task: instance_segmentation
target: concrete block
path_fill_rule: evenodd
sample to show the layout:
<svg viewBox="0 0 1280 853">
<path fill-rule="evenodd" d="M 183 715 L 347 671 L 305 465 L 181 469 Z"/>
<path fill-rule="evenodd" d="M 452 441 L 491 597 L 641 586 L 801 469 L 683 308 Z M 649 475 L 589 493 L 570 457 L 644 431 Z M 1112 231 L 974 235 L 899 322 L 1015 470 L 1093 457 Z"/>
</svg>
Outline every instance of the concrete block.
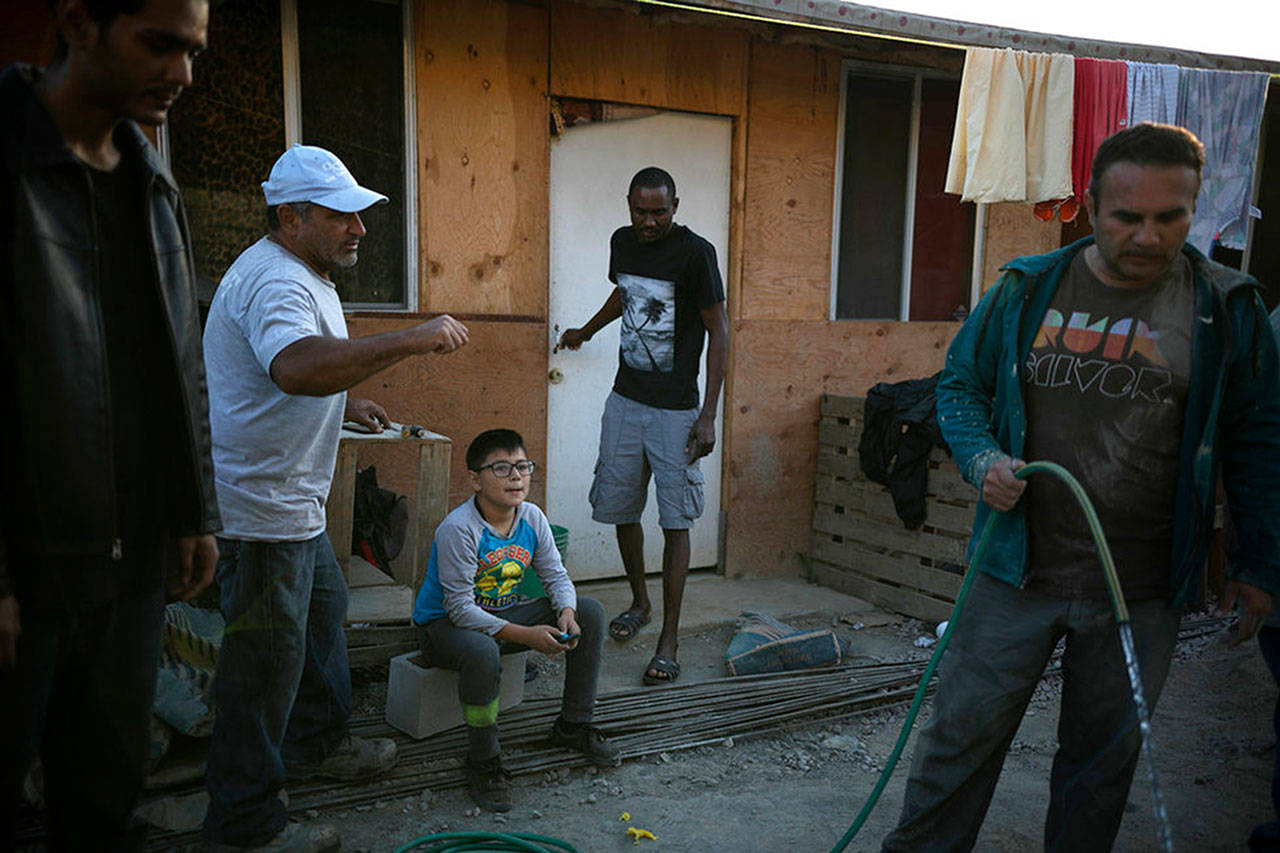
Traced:
<svg viewBox="0 0 1280 853">
<path fill-rule="evenodd" d="M 464 724 L 458 696 L 458 676 L 455 671 L 423 666 L 420 650 L 393 657 L 390 664 L 386 705 L 386 720 L 390 725 L 418 739 Z M 523 698 L 525 663 L 528 651 L 502 655 L 501 664 L 499 710 L 503 711 L 520 703 Z"/>
</svg>

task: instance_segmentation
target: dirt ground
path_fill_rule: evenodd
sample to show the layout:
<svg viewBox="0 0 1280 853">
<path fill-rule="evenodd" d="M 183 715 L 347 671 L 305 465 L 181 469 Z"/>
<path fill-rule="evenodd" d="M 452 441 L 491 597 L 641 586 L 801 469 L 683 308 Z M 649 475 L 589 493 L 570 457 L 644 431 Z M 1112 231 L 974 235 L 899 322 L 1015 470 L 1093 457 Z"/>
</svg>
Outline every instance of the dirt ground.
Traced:
<svg viewBox="0 0 1280 853">
<path fill-rule="evenodd" d="M 905 708 L 841 720 L 817 719 L 764 735 L 626 761 L 619 769 L 560 770 L 513 779 L 513 810 L 507 815 L 477 813 L 462 788 L 388 800 L 350 810 L 318 810 L 312 818 L 339 825 L 345 850 L 388 851 L 429 833 L 474 831 L 529 832 L 561 839 L 582 851 L 619 851 L 637 848 L 655 851 L 828 851 L 845 832 L 872 789 L 903 723 Z M 1275 751 L 1270 717 L 1277 692 L 1255 645 L 1230 650 L 1216 637 L 1202 637 L 1181 643 L 1153 723 L 1154 746 L 1177 850 L 1242 850 L 1251 826 L 1272 817 L 1268 784 Z M 1013 744 L 978 843 L 979 851 L 1022 851 L 1039 849 L 1056 730 L 1058 683 L 1050 677 L 1038 691 Z M 878 611 L 860 612 L 851 624 L 828 612 L 792 622 L 799 627 L 831 627 L 839 636 L 851 662 L 897 661 L 929 654 L 912 643 L 933 627 Z M 723 676 L 723 654 L 734 628 L 727 623 L 681 638 L 682 680 Z M 635 684 L 657 638 L 652 626 L 625 647 L 608 640 L 601 691 Z M 1150 791 L 1140 764 L 1116 850 L 1157 850 Z M 850 850 L 874 850 L 896 819 L 914 736 L 882 799 Z M 562 671 L 558 660 L 539 658 L 539 676 L 528 685 L 526 696 L 558 696 Z M 386 685 L 375 682 L 359 684 L 358 711 L 377 709 Z M 626 834 L 628 825 L 648 830 L 657 838 L 633 844 Z"/>
</svg>

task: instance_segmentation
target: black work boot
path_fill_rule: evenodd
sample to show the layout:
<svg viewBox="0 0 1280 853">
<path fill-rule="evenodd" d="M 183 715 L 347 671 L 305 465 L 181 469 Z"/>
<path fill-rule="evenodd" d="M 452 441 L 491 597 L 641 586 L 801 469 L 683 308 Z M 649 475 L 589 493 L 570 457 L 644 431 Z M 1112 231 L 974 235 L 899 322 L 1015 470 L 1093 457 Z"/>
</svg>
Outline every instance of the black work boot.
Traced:
<svg viewBox="0 0 1280 853">
<path fill-rule="evenodd" d="M 502 765 L 500 756 L 496 755 L 490 759 L 474 762 L 468 758 L 464 763 L 464 771 L 468 786 L 468 793 L 474 803 L 483 809 L 494 812 L 509 812 L 512 807 L 508 780 L 511 774 Z"/>
<path fill-rule="evenodd" d="M 620 749 L 608 740 L 600 730 L 589 723 L 572 723 L 558 717 L 551 730 L 551 740 L 553 744 L 581 753 L 589 758 L 597 765 L 616 767 L 621 765 Z"/>
</svg>

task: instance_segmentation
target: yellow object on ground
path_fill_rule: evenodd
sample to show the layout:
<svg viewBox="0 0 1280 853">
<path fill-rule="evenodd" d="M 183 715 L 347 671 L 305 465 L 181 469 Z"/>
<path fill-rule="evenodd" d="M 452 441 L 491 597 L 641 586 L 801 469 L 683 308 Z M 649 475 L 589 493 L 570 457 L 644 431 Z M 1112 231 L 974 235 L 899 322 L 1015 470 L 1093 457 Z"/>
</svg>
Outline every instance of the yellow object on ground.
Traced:
<svg viewBox="0 0 1280 853">
<path fill-rule="evenodd" d="M 646 830 L 633 827 L 627 827 L 627 835 L 632 838 L 634 844 L 639 844 L 642 839 L 647 839 L 656 840 L 656 836 L 652 833 Z"/>
<path fill-rule="evenodd" d="M 631 817 L 629 812 L 623 811 L 618 819 L 621 821 L 630 821 L 630 817 Z"/>
</svg>

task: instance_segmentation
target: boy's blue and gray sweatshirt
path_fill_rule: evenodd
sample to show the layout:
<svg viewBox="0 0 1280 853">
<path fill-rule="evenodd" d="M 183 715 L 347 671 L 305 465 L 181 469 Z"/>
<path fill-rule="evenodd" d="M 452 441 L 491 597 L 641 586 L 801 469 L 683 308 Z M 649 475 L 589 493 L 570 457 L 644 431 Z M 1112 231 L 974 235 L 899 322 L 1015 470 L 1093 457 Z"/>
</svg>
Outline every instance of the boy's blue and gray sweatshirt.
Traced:
<svg viewBox="0 0 1280 853">
<path fill-rule="evenodd" d="M 563 564 L 549 524 L 541 509 L 526 500 L 517 507 L 514 523 L 506 535 L 499 534 L 481 515 L 474 496 L 456 507 L 438 526 L 433 540 L 426 575 L 415 601 L 413 620 L 417 626 L 447 616 L 455 626 L 494 635 L 508 623 L 501 614 L 505 610 L 544 596 L 549 597 L 554 612 L 578 606 L 575 588 Z"/>
<path fill-rule="evenodd" d="M 1280 593 L 1280 372 L 1276 345 L 1259 295 L 1261 287 L 1252 277 L 1211 261 L 1188 244 L 1182 250 L 1192 263 L 1195 295 L 1190 379 L 1179 459 L 1171 566 L 1171 601 L 1184 606 L 1199 600 L 1200 569 L 1206 559 L 1212 527 L 1219 465 L 1239 545 L 1228 557 L 1228 578 Z M 964 479 L 979 489 L 989 465 L 1003 456 L 1022 458 L 1027 428 L 1021 369 L 1062 276 L 1075 256 L 1094 241 L 1087 238 L 1052 253 L 1015 259 L 1004 267 L 1004 275 L 984 297 L 951 344 L 937 390 L 938 420 Z M 981 570 L 1012 585 L 1024 583 L 1027 563 L 1026 518 L 1021 504 L 998 516 Z M 975 518 L 969 556 L 994 509 L 980 502 Z"/>
</svg>

